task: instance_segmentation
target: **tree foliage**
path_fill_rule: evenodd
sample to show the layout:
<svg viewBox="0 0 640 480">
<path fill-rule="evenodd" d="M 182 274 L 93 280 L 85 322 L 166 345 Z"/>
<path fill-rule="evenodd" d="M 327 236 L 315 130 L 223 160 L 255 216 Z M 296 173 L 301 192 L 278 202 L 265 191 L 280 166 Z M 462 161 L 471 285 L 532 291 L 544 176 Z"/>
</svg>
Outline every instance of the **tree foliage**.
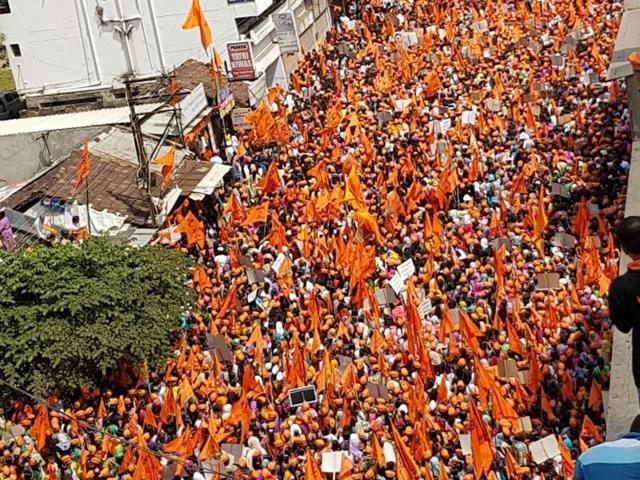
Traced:
<svg viewBox="0 0 640 480">
<path fill-rule="evenodd" d="M 123 360 L 132 365 L 141 365 L 145 360 L 151 367 L 160 365 L 171 351 L 171 335 L 179 326 L 180 314 L 191 301 L 191 291 L 186 284 L 190 259 L 181 253 L 160 247 L 135 248 L 118 245 L 105 238 L 92 238 L 80 246 L 38 247 L 0 256 L 0 378 L 35 394 L 70 393 L 78 387 L 95 385 L 106 375 L 117 371 Z"/>
</svg>

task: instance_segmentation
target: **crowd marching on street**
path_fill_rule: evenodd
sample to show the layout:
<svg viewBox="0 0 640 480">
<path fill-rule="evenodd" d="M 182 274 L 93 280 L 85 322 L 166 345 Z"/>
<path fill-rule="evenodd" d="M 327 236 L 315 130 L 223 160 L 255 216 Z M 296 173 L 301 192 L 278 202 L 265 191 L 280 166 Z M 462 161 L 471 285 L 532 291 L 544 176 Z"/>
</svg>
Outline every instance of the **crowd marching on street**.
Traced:
<svg viewBox="0 0 640 480">
<path fill-rule="evenodd" d="M 605 437 L 603 391 L 608 390 L 612 343 L 607 294 L 619 261 L 613 231 L 623 217 L 631 146 L 630 117 L 623 85 L 604 79 L 622 11 L 622 2 L 609 0 L 362 0 L 349 2 L 321 48 L 306 53 L 291 77 L 291 89 L 274 88 L 246 120 L 255 127 L 239 136 L 233 159 L 234 181 L 216 215 L 203 214 L 216 206 L 186 201 L 168 222 L 181 228 L 183 240 L 167 247 L 183 249 L 197 259 L 191 282 L 198 298 L 185 315 L 174 353 L 164 370 L 131 374 L 129 390 L 85 389 L 72 404 L 52 397 L 48 406 L 15 402 L 4 414 L 5 426 L 22 425 L 23 434 L 1 441 L 1 479 L 154 479 L 158 478 L 353 479 L 571 479 L 576 458 Z M 312 393 L 293 406 L 290 391 L 306 386 Z M 228 444 L 241 444 L 240 455 L 231 455 Z"/>
</svg>

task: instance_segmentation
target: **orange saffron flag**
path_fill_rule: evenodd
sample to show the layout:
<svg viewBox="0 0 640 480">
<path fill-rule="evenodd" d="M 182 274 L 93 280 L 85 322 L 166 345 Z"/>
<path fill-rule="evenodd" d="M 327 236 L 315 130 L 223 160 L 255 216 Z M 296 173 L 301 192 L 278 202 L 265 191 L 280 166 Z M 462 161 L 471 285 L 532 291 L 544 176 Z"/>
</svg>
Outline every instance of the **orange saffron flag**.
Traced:
<svg viewBox="0 0 640 480">
<path fill-rule="evenodd" d="M 536 353 L 535 353 L 534 349 L 530 349 L 529 364 L 530 367 L 527 385 L 535 397 L 537 391 L 541 384 L 543 379 Z"/>
<path fill-rule="evenodd" d="M 572 458 L 571 454 L 560 437 L 557 438 L 558 447 L 560 451 L 562 460 L 562 474 L 564 478 L 574 478 L 574 462 Z"/>
<path fill-rule="evenodd" d="M 245 226 L 250 224 L 259 223 L 266 223 L 268 216 L 269 204 L 268 200 L 247 210 L 247 215 L 245 219 L 241 224 Z"/>
<path fill-rule="evenodd" d="M 89 144 L 85 143 L 82 154 L 82 157 L 80 162 L 78 168 L 76 175 L 76 181 L 74 187 L 73 194 L 75 195 L 78 189 L 89 175 L 90 165 L 90 157 L 88 145 Z"/>
<path fill-rule="evenodd" d="M 276 162 L 272 161 L 266 173 L 255 186 L 260 189 L 265 193 L 270 193 L 276 191 L 280 187 L 281 183 L 280 177 L 278 172 Z"/>
<path fill-rule="evenodd" d="M 47 438 L 51 435 L 52 431 L 48 410 L 46 405 L 40 405 L 38 408 L 38 414 L 31 429 L 31 433 L 36 443 L 36 449 L 39 451 L 43 449 L 46 444 Z"/>
<path fill-rule="evenodd" d="M 486 425 L 476 407 L 475 401 L 471 398 L 469 399 L 470 417 L 472 424 L 471 433 L 471 446 L 475 475 L 476 479 L 481 479 L 483 474 L 488 474 L 491 468 L 493 461 L 493 453 L 491 447 L 491 437 Z"/>
<path fill-rule="evenodd" d="M 151 163 L 154 165 L 162 165 L 162 173 L 163 181 L 161 186 L 164 190 L 168 184 L 170 179 L 171 172 L 173 168 L 175 160 L 175 156 L 176 148 L 174 144 L 163 156 L 156 159 Z"/>
<path fill-rule="evenodd" d="M 318 163 L 307 171 L 307 175 L 315 178 L 317 182 L 318 188 L 322 189 L 328 186 L 329 182 L 329 176 L 326 168 L 326 164 L 324 160 L 320 160 Z"/>
<path fill-rule="evenodd" d="M 304 480 L 324 480 L 325 478 L 320 469 L 314 457 L 311 449 L 307 449 L 305 455 Z"/>
<path fill-rule="evenodd" d="M 599 411 L 602 404 L 602 392 L 600 383 L 595 379 L 593 379 L 590 391 L 588 404 L 591 409 L 595 411 Z"/>
<path fill-rule="evenodd" d="M 371 455 L 379 467 L 383 467 L 386 466 L 386 463 L 382 449 L 377 435 L 374 431 L 373 435 L 372 448 L 372 455 Z"/>
<path fill-rule="evenodd" d="M 199 0 L 192 0 L 192 4 L 185 21 L 182 26 L 185 31 L 194 28 L 199 28 L 201 41 L 203 47 L 206 51 L 212 42 L 212 34 L 204 13 L 200 5 Z"/>
<path fill-rule="evenodd" d="M 523 357 L 527 355 L 526 354 L 519 337 L 514 328 L 511 322 L 506 321 L 506 327 L 508 339 L 509 349 L 515 353 Z"/>
<path fill-rule="evenodd" d="M 243 218 L 244 212 L 242 206 L 238 198 L 236 193 L 232 191 L 226 204 L 223 211 L 223 216 L 226 216 L 227 214 L 231 214 L 231 219 L 234 221 L 239 221 Z"/>
</svg>

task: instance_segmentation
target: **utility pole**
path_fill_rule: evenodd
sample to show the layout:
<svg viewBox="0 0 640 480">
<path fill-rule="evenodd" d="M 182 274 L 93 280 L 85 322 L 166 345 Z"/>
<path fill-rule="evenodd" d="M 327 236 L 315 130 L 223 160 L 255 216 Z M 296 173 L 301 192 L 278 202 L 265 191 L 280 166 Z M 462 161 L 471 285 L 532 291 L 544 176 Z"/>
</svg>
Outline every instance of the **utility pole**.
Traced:
<svg viewBox="0 0 640 480">
<path fill-rule="evenodd" d="M 127 103 L 130 109 L 131 125 L 138 162 L 138 168 L 136 176 L 136 186 L 142 192 L 148 203 L 152 226 L 158 227 L 156 218 L 157 214 L 156 208 L 152 198 L 152 174 L 149 166 L 150 160 L 154 159 L 169 135 L 179 137 L 181 144 L 185 145 L 184 133 L 181 120 L 182 116 L 180 105 L 175 99 L 181 97 L 181 92 L 161 93 L 159 90 L 166 86 L 171 84 L 171 79 L 176 82 L 175 72 L 170 75 L 164 74 L 153 78 L 135 79 L 132 75 L 128 75 L 123 78 Z M 141 125 L 151 116 L 164 113 L 172 113 L 160 138 L 151 137 L 151 140 L 156 141 L 153 151 L 148 155 L 145 149 L 144 136 Z M 165 102 L 164 106 L 154 111 L 142 114 L 137 114 L 136 105 L 152 102 Z M 143 95 L 137 96 L 138 87 L 145 84 L 154 88 L 152 93 L 148 87 Z M 177 127 L 177 134 L 172 132 L 172 126 Z"/>
<path fill-rule="evenodd" d="M 138 82 L 127 77 L 124 81 L 127 102 L 130 110 L 131 124 L 139 167 L 137 172 L 136 181 L 137 187 L 146 197 L 149 207 L 149 212 L 153 226 L 157 228 L 156 212 L 151 193 L 151 178 L 148 159 L 145 151 L 140 119 L 135 109 L 134 96 L 132 90 L 132 84 Z"/>
</svg>

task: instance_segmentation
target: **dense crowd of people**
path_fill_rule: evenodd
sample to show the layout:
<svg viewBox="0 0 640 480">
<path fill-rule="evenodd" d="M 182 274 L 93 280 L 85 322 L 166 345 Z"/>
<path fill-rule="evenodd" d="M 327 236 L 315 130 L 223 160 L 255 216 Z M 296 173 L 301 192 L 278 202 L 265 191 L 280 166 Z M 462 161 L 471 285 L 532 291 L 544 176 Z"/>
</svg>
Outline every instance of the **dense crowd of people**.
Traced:
<svg viewBox="0 0 640 480">
<path fill-rule="evenodd" d="M 186 228 L 178 246 L 198 258 L 192 281 L 198 299 L 182 320 L 181 336 L 166 371 L 143 375 L 128 392 L 86 391 L 71 405 L 51 398 L 49 408 L 16 402 L 5 417 L 0 479 L 152 479 L 156 478 L 359 479 L 571 479 L 576 456 L 605 437 L 603 391 L 608 388 L 612 341 L 606 295 L 619 261 L 611 230 L 622 220 L 631 146 L 630 117 L 621 83 L 603 81 L 622 10 L 622 2 L 582 0 L 369 1 L 350 2 L 321 48 L 305 54 L 293 76 L 289 93 L 275 87 L 248 119 L 256 127 L 240 138 L 234 162 L 234 183 L 212 228 Z M 205 208 L 186 202 L 171 220 L 177 224 Z M 308 398 L 292 404 L 291 390 L 311 386 Z"/>
</svg>

